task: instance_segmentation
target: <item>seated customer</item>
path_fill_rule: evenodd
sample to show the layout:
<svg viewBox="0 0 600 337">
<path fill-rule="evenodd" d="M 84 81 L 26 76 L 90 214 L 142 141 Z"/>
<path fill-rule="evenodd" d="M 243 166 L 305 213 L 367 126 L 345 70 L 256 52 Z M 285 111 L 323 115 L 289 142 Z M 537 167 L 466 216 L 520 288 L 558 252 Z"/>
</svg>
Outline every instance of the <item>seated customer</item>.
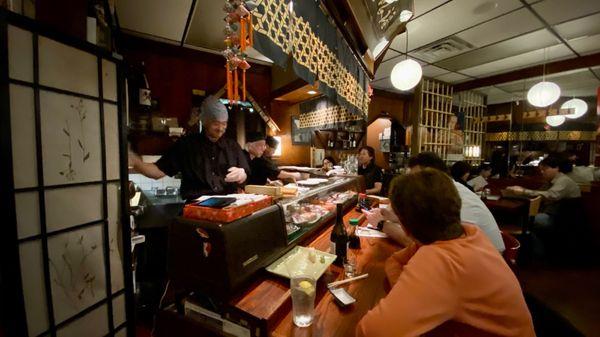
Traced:
<svg viewBox="0 0 600 337">
<path fill-rule="evenodd" d="M 450 170 L 452 176 L 455 181 L 461 184 L 470 190 L 474 191 L 473 187 L 466 183 L 469 177 L 471 169 L 471 165 L 464 161 L 460 161 L 453 164 Z"/>
<path fill-rule="evenodd" d="M 333 169 L 334 165 L 336 165 L 335 161 L 332 156 L 327 156 L 323 158 L 322 165 L 322 171 L 327 172 Z"/>
<path fill-rule="evenodd" d="M 469 190 L 458 182 L 453 182 L 462 201 L 461 213 L 461 221 L 473 224 L 479 227 L 487 236 L 499 252 L 503 252 L 505 248 L 499 228 L 495 219 L 489 210 L 477 195 Z M 404 245 L 410 241 L 403 232 L 392 212 L 376 209 L 372 212 L 366 212 L 368 222 L 373 225 L 378 224 L 379 227 L 394 240 Z M 447 173 L 445 162 L 436 154 L 431 152 L 424 152 L 410 158 L 408 165 L 410 169 L 410 174 L 418 172 L 426 168 L 433 168 L 441 171 Z"/>
<path fill-rule="evenodd" d="M 543 196 L 543 206 L 542 211 L 535 216 L 534 227 L 543 227 L 553 225 L 555 216 L 559 206 L 558 201 L 564 199 L 581 198 L 581 192 L 579 186 L 570 178 L 565 174 L 559 171 L 563 163 L 560 157 L 554 155 L 550 155 L 542 160 L 539 165 L 540 170 L 543 176 L 549 183 L 540 190 L 531 190 L 518 186 L 511 186 L 506 188 L 518 195 L 523 195 L 532 197 L 539 196 Z"/>
<path fill-rule="evenodd" d="M 386 262 L 386 273 L 392 288 L 388 295 L 363 317 L 357 326 L 356 335 L 360 337 L 395 337 L 428 335 L 443 336 L 535 336 L 532 320 L 516 277 L 480 228 L 460 222 L 461 200 L 455 187 L 445 173 L 432 169 L 425 169 L 417 173 L 401 176 L 393 181 L 390 194 L 391 204 L 405 231 L 415 243 L 391 256 Z"/>
<path fill-rule="evenodd" d="M 487 164 L 482 164 L 479 169 L 479 175 L 471 179 L 467 182 L 472 188 L 473 186 L 473 190 L 477 192 L 483 190 L 488 183 L 487 180 L 491 175 L 492 171 L 492 169 L 491 165 Z"/>
<path fill-rule="evenodd" d="M 373 194 L 377 195 L 381 192 L 382 186 L 383 175 L 381 169 L 374 163 L 375 157 L 375 151 L 372 147 L 368 146 L 363 146 L 359 151 L 358 160 L 359 164 L 358 171 L 358 175 L 364 176 L 366 188 L 365 194 Z"/>
</svg>

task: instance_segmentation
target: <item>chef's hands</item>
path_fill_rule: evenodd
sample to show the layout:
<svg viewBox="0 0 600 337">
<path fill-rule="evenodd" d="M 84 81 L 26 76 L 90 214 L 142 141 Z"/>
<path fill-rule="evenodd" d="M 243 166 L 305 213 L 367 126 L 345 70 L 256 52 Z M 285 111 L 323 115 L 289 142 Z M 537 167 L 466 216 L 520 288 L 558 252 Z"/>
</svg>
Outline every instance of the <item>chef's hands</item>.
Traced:
<svg viewBox="0 0 600 337">
<path fill-rule="evenodd" d="M 241 184 L 246 181 L 247 177 L 247 175 L 244 169 L 242 168 L 235 167 L 231 167 L 228 169 L 228 173 L 225 178 L 225 182 L 232 183 L 237 183 Z"/>
</svg>

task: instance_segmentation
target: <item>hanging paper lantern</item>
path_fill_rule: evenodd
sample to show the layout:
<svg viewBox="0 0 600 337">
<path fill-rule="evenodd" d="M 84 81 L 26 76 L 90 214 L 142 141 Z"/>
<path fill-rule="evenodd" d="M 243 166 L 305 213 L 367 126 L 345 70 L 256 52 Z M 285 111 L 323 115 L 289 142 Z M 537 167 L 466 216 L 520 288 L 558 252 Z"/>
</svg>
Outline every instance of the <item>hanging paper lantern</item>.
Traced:
<svg viewBox="0 0 600 337">
<path fill-rule="evenodd" d="M 561 125 L 565 122 L 566 118 L 564 115 L 553 115 L 551 116 L 547 116 L 546 119 L 546 123 L 551 126 L 554 127 L 560 126 Z"/>
<path fill-rule="evenodd" d="M 543 81 L 536 84 L 528 90 L 527 98 L 528 102 L 534 106 L 539 107 L 546 107 L 552 104 L 557 101 L 560 96 L 561 91 L 559 86 L 552 82 Z"/>
<path fill-rule="evenodd" d="M 417 62 L 411 59 L 407 59 L 400 62 L 393 67 L 391 74 L 391 80 L 392 84 L 395 88 L 399 90 L 406 91 L 411 89 L 417 85 L 420 81 L 422 77 L 422 70 L 421 65 Z"/>
<path fill-rule="evenodd" d="M 583 116 L 587 111 L 588 107 L 587 103 L 586 102 L 582 100 L 577 98 L 572 98 L 574 99 L 569 100 L 562 104 L 561 109 L 573 109 L 575 110 L 574 114 L 569 114 L 564 116 L 570 119 L 576 119 Z"/>
</svg>

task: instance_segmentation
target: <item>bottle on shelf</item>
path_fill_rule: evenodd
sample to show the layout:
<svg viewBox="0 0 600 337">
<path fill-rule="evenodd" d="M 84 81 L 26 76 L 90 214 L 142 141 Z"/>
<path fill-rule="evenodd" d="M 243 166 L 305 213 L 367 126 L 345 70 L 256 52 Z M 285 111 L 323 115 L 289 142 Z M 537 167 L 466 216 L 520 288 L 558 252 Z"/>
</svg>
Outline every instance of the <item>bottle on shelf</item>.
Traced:
<svg viewBox="0 0 600 337">
<path fill-rule="evenodd" d="M 343 204 L 339 202 L 336 206 L 336 221 L 333 229 L 330 235 L 330 252 L 338 257 L 334 262 L 335 265 L 342 266 L 344 261 L 347 257 L 347 246 L 349 238 L 343 220 Z"/>
</svg>

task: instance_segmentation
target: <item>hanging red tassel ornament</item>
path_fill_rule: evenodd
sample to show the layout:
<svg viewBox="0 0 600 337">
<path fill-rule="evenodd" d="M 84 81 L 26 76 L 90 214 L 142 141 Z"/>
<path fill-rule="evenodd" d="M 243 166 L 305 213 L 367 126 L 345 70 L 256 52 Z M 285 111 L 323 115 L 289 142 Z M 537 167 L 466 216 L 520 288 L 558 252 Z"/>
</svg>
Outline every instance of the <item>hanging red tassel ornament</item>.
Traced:
<svg viewBox="0 0 600 337">
<path fill-rule="evenodd" d="M 241 18 L 240 21 L 240 51 L 243 52 L 245 51 L 246 47 L 246 18 Z"/>
<path fill-rule="evenodd" d="M 242 71 L 242 101 L 246 101 L 246 71 L 244 68 Z"/>
<path fill-rule="evenodd" d="M 228 61 L 226 64 L 226 69 L 227 89 L 227 97 L 229 101 L 230 104 L 232 104 L 233 99 L 232 82 L 232 78 L 229 63 Z"/>
<path fill-rule="evenodd" d="M 238 72 L 237 67 L 234 71 L 234 79 L 233 84 L 234 88 L 233 90 L 234 100 L 235 100 L 234 104 L 237 104 L 237 102 L 239 99 L 239 95 L 238 88 L 239 90 L 238 76 Z"/>
<path fill-rule="evenodd" d="M 248 19 L 248 29 L 249 41 L 248 46 L 251 47 L 253 46 L 253 31 L 252 18 L 252 14 L 249 14 Z"/>
</svg>

